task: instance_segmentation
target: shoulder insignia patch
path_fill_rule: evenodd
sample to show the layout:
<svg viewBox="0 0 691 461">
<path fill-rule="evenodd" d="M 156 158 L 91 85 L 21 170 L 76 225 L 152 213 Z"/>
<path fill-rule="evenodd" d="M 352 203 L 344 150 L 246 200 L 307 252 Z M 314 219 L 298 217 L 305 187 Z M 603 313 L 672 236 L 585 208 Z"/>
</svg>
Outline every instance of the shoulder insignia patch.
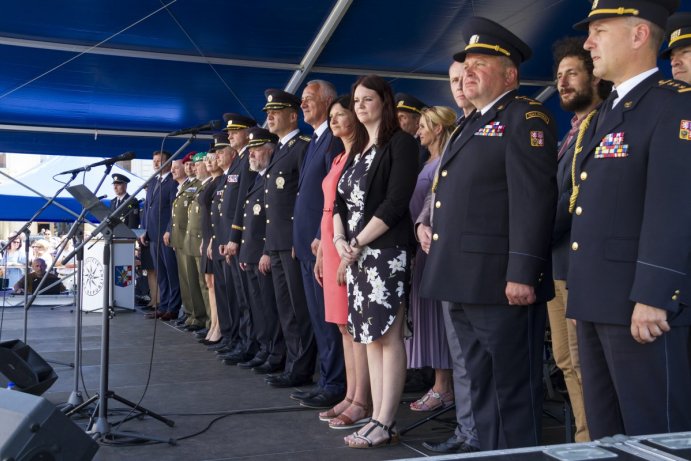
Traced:
<svg viewBox="0 0 691 461">
<path fill-rule="evenodd" d="M 296 140 L 296 138 L 291 139 L 287 144 L 287 147 L 291 147 L 295 144 Z"/>
<path fill-rule="evenodd" d="M 536 100 L 525 96 L 518 95 L 514 97 L 516 98 L 515 99 L 519 101 L 523 101 L 526 102 L 531 105 L 541 105 L 543 104 Z"/>
<path fill-rule="evenodd" d="M 531 131 L 530 133 L 530 137 L 531 147 L 544 147 L 544 132 L 542 131 Z"/>
<path fill-rule="evenodd" d="M 679 138 L 683 140 L 691 141 L 691 120 L 682 120 L 680 124 L 680 127 Z"/>
<path fill-rule="evenodd" d="M 304 141 L 309 142 L 311 141 L 311 137 L 310 137 L 306 135 L 301 135 L 298 137 Z"/>
<path fill-rule="evenodd" d="M 542 112 L 538 111 L 530 111 L 525 114 L 525 120 L 529 120 L 533 118 L 539 118 L 545 122 L 547 124 L 549 124 L 550 120 L 548 116 Z"/>
<path fill-rule="evenodd" d="M 691 91 L 691 87 L 685 83 L 677 80 L 670 79 L 666 80 L 658 80 L 658 86 L 663 88 L 667 88 L 673 90 L 675 90 L 680 93 L 683 93 Z"/>
</svg>

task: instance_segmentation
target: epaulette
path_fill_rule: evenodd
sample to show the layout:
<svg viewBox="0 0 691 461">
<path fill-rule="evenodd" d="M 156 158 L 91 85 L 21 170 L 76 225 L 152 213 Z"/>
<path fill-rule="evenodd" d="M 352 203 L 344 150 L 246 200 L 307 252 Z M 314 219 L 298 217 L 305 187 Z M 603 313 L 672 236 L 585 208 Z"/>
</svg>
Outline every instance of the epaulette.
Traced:
<svg viewBox="0 0 691 461">
<path fill-rule="evenodd" d="M 658 87 L 668 89 L 680 93 L 684 93 L 691 92 L 691 86 L 690 86 L 684 82 L 671 79 L 666 80 L 658 80 Z"/>
<path fill-rule="evenodd" d="M 542 105 L 542 103 L 532 98 L 524 96 L 518 95 L 516 97 L 515 95 L 515 100 L 522 101 L 526 102 L 531 105 Z"/>
<path fill-rule="evenodd" d="M 304 141 L 309 142 L 311 141 L 311 137 L 306 135 L 299 135 L 299 138 L 303 140 Z"/>
</svg>

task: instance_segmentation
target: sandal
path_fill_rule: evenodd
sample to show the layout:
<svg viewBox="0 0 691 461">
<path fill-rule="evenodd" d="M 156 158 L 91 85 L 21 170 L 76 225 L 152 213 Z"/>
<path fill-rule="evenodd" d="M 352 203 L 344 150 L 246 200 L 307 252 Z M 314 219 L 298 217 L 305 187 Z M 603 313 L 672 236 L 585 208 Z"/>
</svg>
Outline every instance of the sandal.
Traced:
<svg viewBox="0 0 691 461">
<path fill-rule="evenodd" d="M 421 398 L 410 404 L 410 410 L 419 412 L 426 411 L 432 411 L 449 407 L 454 403 L 454 396 L 453 392 L 448 392 L 441 394 L 431 389 Z"/>
<path fill-rule="evenodd" d="M 343 429 L 352 429 L 361 427 L 367 424 L 370 420 L 372 415 L 371 411 L 367 406 L 355 401 L 350 401 L 351 405 L 345 410 L 334 418 L 329 421 L 329 427 L 332 429 L 342 430 Z M 360 408 L 364 411 L 364 416 L 358 420 L 354 420 L 344 413 L 352 406 Z"/>
<path fill-rule="evenodd" d="M 400 437 L 398 433 L 394 431 L 395 423 L 394 421 L 389 427 L 376 420 L 372 419 L 370 422 L 374 424 L 369 429 L 362 434 L 356 432 L 348 441 L 348 447 L 353 448 L 364 449 L 381 447 L 385 445 L 394 445 L 400 442 Z M 375 442 L 371 440 L 368 436 L 376 427 L 381 427 L 383 431 L 385 431 L 388 437 Z"/>
<path fill-rule="evenodd" d="M 346 401 L 349 405 L 345 407 L 343 411 L 348 408 L 352 403 L 353 405 L 353 400 L 347 397 L 343 401 L 338 404 L 330 409 L 324 412 L 319 412 L 319 420 L 325 422 L 329 422 L 333 419 L 339 416 L 343 412 L 337 412 L 335 409 L 336 407 Z"/>
</svg>

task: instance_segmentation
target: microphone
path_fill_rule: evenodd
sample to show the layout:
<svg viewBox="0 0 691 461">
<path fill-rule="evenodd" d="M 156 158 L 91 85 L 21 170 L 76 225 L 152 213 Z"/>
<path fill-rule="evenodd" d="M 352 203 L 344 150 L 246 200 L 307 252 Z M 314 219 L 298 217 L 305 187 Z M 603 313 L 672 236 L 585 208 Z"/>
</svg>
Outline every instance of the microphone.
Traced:
<svg viewBox="0 0 691 461">
<path fill-rule="evenodd" d="M 100 200 L 107 198 L 107 195 L 103 194 L 105 195 L 98 196 L 97 199 Z"/>
<path fill-rule="evenodd" d="M 101 161 L 82 167 L 58 173 L 58 175 L 69 174 L 77 173 L 85 171 L 90 171 L 91 168 L 103 165 L 112 165 L 117 162 L 122 161 L 130 160 L 135 158 L 136 154 L 133 152 L 127 152 L 120 155 L 109 159 L 105 159 Z"/>
<path fill-rule="evenodd" d="M 186 134 L 196 134 L 202 131 L 210 131 L 219 130 L 223 125 L 220 120 L 213 120 L 205 124 L 189 128 L 177 130 L 170 133 L 166 136 L 176 136 Z"/>
</svg>

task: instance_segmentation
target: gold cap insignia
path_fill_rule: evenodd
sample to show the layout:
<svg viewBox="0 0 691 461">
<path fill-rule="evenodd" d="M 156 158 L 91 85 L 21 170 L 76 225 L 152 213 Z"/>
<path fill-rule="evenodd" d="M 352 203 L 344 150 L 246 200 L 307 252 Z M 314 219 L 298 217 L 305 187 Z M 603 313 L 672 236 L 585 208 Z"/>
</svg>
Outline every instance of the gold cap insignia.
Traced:
<svg viewBox="0 0 691 461">
<path fill-rule="evenodd" d="M 272 102 L 273 98 L 273 95 L 269 95 L 267 98 L 268 103 L 269 102 Z"/>
<path fill-rule="evenodd" d="M 670 37 L 670 41 L 672 41 L 681 35 L 681 29 L 678 29 L 673 32 L 672 33 Z"/>
<path fill-rule="evenodd" d="M 250 141 L 251 140 L 254 139 L 254 133 L 251 133 L 249 136 Z"/>
<path fill-rule="evenodd" d="M 472 44 L 478 43 L 480 38 L 479 35 L 476 34 L 470 37 L 469 43 Z"/>
<path fill-rule="evenodd" d="M 594 0 L 592 6 L 591 10 L 593 10 L 597 8 L 598 6 L 599 0 Z"/>
</svg>

